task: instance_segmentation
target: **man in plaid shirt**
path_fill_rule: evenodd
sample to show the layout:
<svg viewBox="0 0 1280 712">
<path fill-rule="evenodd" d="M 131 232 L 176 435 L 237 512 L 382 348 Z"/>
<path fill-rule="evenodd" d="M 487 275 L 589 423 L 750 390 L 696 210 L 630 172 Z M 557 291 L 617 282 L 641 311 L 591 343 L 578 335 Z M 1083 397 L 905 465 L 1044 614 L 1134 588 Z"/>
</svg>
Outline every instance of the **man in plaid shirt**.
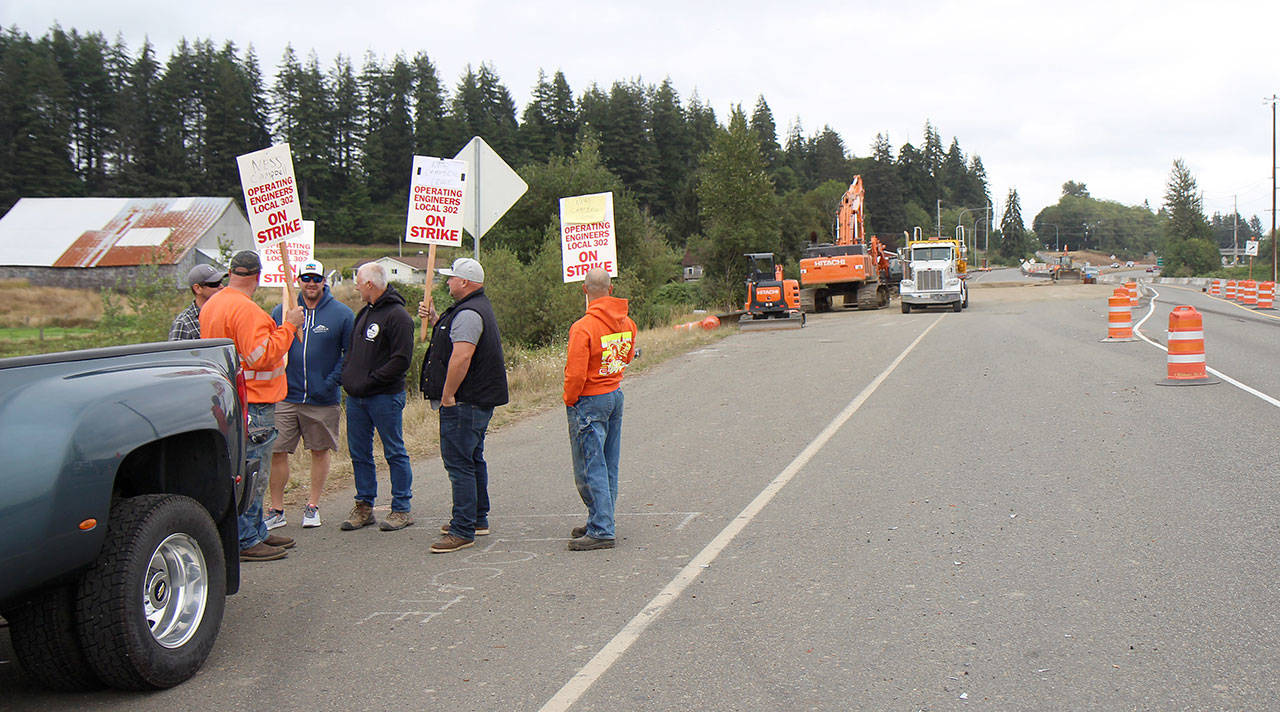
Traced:
<svg viewBox="0 0 1280 712">
<path fill-rule="evenodd" d="M 200 310 L 208 299 L 222 288 L 227 273 L 207 264 L 200 264 L 192 268 L 188 274 L 188 283 L 194 296 L 193 302 L 175 317 L 169 332 L 169 340 L 201 339 L 199 319 Z"/>
</svg>

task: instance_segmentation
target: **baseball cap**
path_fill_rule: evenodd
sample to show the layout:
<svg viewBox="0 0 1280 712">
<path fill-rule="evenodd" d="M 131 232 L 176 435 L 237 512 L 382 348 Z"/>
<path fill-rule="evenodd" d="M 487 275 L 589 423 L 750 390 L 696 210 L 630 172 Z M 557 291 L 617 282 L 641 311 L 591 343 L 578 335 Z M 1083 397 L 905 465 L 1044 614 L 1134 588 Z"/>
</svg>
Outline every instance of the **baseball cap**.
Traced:
<svg viewBox="0 0 1280 712">
<path fill-rule="evenodd" d="M 220 271 L 211 265 L 207 264 L 198 264 L 189 271 L 187 277 L 188 285 L 193 286 L 199 284 L 210 283 L 220 281 L 227 276 L 227 271 Z"/>
<path fill-rule="evenodd" d="M 262 267 L 259 255 L 254 250 L 244 250 L 235 254 L 232 258 L 229 267 L 231 273 L 240 276 L 246 276 L 261 272 Z"/>
<path fill-rule="evenodd" d="M 313 260 L 303 263 L 299 268 L 297 274 L 300 276 L 310 274 L 318 275 L 322 277 L 324 276 L 323 265 L 318 261 Z"/>
<path fill-rule="evenodd" d="M 483 268 L 479 262 L 471 258 L 458 258 L 453 263 L 451 268 L 441 268 L 436 271 L 441 275 L 446 277 L 455 276 L 473 282 L 482 284 L 484 281 L 484 273 Z"/>
</svg>

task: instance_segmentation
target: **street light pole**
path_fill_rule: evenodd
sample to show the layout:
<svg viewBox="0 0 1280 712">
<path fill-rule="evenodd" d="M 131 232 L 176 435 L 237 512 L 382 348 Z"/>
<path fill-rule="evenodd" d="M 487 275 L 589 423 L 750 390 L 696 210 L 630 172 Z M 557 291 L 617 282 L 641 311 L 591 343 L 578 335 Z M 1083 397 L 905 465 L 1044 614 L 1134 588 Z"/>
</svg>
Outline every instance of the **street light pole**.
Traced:
<svg viewBox="0 0 1280 712">
<path fill-rule="evenodd" d="M 1276 222 L 1276 194 L 1277 190 L 1276 151 L 1276 104 L 1280 97 L 1274 94 L 1268 100 L 1271 104 L 1273 120 L 1272 184 L 1272 212 L 1271 228 L 1273 259 L 1273 268 L 1272 281 L 1277 281 L 1277 255 L 1280 251 L 1277 247 Z"/>
</svg>

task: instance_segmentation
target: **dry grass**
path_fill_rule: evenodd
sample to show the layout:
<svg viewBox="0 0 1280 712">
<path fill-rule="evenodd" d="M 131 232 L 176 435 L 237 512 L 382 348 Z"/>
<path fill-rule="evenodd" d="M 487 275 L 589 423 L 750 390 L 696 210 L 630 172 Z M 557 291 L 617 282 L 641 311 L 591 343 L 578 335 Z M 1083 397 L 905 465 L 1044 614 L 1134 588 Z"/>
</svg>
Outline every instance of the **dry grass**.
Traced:
<svg viewBox="0 0 1280 712">
<path fill-rule="evenodd" d="M 0 327 L 52 326 L 71 327 L 95 325 L 102 316 L 102 300 L 96 290 L 33 286 L 25 279 L 0 280 Z"/>
<path fill-rule="evenodd" d="M 560 408 L 563 377 L 564 343 L 555 346 L 533 350 L 517 348 L 507 355 L 510 403 L 496 409 L 490 428 L 491 432 L 552 408 Z M 632 374 L 651 368 L 669 359 L 718 340 L 737 331 L 730 326 L 710 331 L 675 330 L 665 327 L 640 331 L 637 341 L 642 354 L 627 371 Z M 404 441 L 412 461 L 438 457 L 438 416 L 421 397 L 410 396 L 403 414 Z M 309 481 L 309 455 L 303 454 L 301 446 L 290 460 L 290 481 L 286 488 L 285 501 L 288 506 L 296 506 L 300 497 L 305 497 Z M 326 495 L 352 487 L 352 472 L 349 453 L 346 447 L 344 422 L 339 451 L 333 456 L 330 474 L 325 487 Z M 375 444 L 375 460 L 380 478 L 386 478 L 386 468 L 381 453 L 381 444 Z M 695 317 L 688 316 L 676 321 L 687 321 Z M 409 377 L 417 379 L 416 372 Z"/>
</svg>

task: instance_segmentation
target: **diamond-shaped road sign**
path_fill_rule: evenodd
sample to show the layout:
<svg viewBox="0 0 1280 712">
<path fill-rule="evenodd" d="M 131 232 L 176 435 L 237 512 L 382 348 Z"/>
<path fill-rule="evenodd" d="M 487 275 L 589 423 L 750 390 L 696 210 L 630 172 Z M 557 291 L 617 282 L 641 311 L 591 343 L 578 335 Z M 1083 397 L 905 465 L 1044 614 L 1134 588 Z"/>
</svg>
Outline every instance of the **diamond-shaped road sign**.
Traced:
<svg viewBox="0 0 1280 712">
<path fill-rule="evenodd" d="M 479 253 L 478 241 L 528 189 L 526 182 L 480 137 L 476 136 L 453 158 L 467 162 L 468 174 L 464 184 L 464 205 L 466 206 L 463 227 L 475 240 L 477 258 Z"/>
</svg>

